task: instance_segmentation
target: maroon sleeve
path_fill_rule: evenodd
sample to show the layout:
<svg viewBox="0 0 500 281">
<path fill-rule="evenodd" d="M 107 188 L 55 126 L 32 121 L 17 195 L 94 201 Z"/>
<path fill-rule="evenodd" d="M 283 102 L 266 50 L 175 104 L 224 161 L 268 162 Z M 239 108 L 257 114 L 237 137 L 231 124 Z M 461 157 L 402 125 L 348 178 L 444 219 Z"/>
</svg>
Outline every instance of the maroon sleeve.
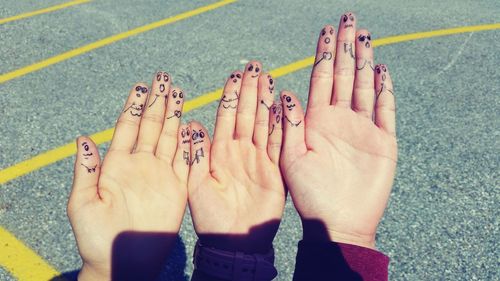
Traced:
<svg viewBox="0 0 500 281">
<path fill-rule="evenodd" d="M 384 281 L 388 281 L 388 273 L 389 257 L 375 250 L 363 247 L 348 244 L 332 242 L 326 242 L 304 241 L 299 241 L 299 246 L 296 261 L 294 276 L 294 281 L 305 280 L 345 280 Z"/>
</svg>

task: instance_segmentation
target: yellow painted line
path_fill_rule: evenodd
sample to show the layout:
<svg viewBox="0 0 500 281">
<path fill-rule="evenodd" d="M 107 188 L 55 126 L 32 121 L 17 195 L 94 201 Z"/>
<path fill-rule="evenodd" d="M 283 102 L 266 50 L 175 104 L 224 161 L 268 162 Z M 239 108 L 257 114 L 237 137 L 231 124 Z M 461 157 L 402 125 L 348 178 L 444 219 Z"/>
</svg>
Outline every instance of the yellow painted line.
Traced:
<svg viewBox="0 0 500 281">
<path fill-rule="evenodd" d="M 14 16 L 6 18 L 0 19 L 0 25 L 3 24 L 10 22 L 19 20 L 31 17 L 52 12 L 76 5 L 87 3 L 93 1 L 91 0 L 73 0 L 75 1 L 71 1 L 57 5 L 38 10 L 30 12 L 24 13 Z"/>
<path fill-rule="evenodd" d="M 47 151 L 32 158 L 15 164 L 0 171 L 0 184 L 3 184 L 14 179 L 75 154 L 76 150 L 74 143 L 69 143 L 52 150 Z M 415 40 L 448 35 L 488 30 L 500 29 L 500 23 L 493 24 L 464 27 L 423 32 L 388 37 L 374 40 L 373 45 L 378 46 L 393 44 Z M 275 78 L 286 75 L 305 68 L 311 66 L 315 60 L 312 56 L 275 69 L 270 72 Z M 186 102 L 184 106 L 185 113 L 208 104 L 220 98 L 222 88 L 202 95 Z M 102 144 L 111 140 L 115 128 L 111 128 L 89 136 L 98 144 Z"/>
<path fill-rule="evenodd" d="M 0 84 L 4 83 L 8 81 L 42 69 L 52 65 L 69 59 L 86 53 L 136 35 L 170 24 L 198 15 L 224 6 L 239 1 L 237 0 L 223 0 L 218 2 L 194 9 L 168 18 L 142 26 L 128 31 L 111 36 L 89 44 L 66 52 L 35 63 L 10 72 L 0 75 Z"/>
<path fill-rule="evenodd" d="M 42 280 L 47 281 L 55 277 L 60 275 L 60 273 L 54 269 L 33 251 L 15 238 L 15 236 L 2 227 L 0 225 L 0 264 L 15 278 L 20 281 Z"/>
</svg>

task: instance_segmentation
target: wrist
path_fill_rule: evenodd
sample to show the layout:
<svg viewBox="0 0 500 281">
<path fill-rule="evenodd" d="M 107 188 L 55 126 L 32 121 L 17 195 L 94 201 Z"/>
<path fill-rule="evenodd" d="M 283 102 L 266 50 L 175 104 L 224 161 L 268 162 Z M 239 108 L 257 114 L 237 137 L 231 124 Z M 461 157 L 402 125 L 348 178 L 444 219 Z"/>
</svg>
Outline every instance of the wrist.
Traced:
<svg viewBox="0 0 500 281">
<path fill-rule="evenodd" d="M 308 219 L 306 220 L 302 220 L 303 230 L 303 240 L 307 241 L 324 242 L 336 242 L 354 245 L 372 249 L 376 250 L 375 245 L 375 233 L 371 234 L 361 234 L 352 232 L 344 231 L 340 231 L 328 228 L 324 223 L 319 220 L 312 220 Z"/>
<path fill-rule="evenodd" d="M 93 267 L 88 264 L 84 263 L 78 275 L 78 281 L 102 281 L 100 280 L 106 281 L 111 280 L 111 274 L 109 269 L 100 269 Z"/>
</svg>

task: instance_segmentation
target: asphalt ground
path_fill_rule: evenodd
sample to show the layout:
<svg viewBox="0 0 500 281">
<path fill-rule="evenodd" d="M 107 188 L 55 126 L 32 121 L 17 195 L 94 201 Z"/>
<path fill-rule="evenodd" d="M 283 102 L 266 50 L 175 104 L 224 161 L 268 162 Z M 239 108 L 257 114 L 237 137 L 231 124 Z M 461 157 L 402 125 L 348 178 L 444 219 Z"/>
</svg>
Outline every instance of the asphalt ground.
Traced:
<svg viewBox="0 0 500 281">
<path fill-rule="evenodd" d="M 175 84 L 183 88 L 190 99 L 222 87 L 226 76 L 234 69 L 241 69 L 249 59 L 260 59 L 267 71 L 314 55 L 317 35 L 324 24 L 337 25 L 339 16 L 345 11 L 352 10 L 358 14 L 358 27 L 369 28 L 374 39 L 416 32 L 500 22 L 500 3 L 494 0 L 480 1 L 300 1 L 296 0 L 264 1 L 241 1 L 131 37 L 0 84 L 0 170 L 71 142 L 79 135 L 90 135 L 113 126 L 131 86 L 138 81 L 150 81 L 157 70 L 165 70 L 171 73 Z M 390 280 L 500 280 L 499 220 L 500 106 L 500 29 L 426 39 L 379 47 L 375 51 L 375 62 L 388 64 L 395 86 L 399 156 L 397 175 L 389 204 L 377 235 L 377 247 L 391 257 Z M 0 25 L 0 73 L 6 73 L 115 34 L 209 4 L 215 1 L 123 1 L 98 0 L 57 11 Z M 71 184 L 74 157 L 69 157 L 0 185 L 0 224 L 61 273 L 76 271 L 81 264 L 65 210 Z M 297 243 L 301 237 L 301 225 L 289 199 L 284 217 L 275 241 L 276 263 L 279 273 L 277 280 L 290 280 L 293 273 Z M 163 279 L 168 280 L 186 280 L 192 271 L 191 255 L 196 238 L 189 215 L 186 215 L 180 235 L 180 239 Z M 307 96 L 310 67 L 276 79 L 278 89 L 294 90 L 305 104 Z M 0 6 L 0 18 L 59 4 L 57 0 L 29 1 L 3 0 Z M 215 118 L 216 102 L 184 114 L 183 121 L 198 120 L 212 130 Z M 0 268 L 0 280 L 15 280 L 8 270 Z M 100 145 L 101 156 L 108 147 Z"/>
</svg>

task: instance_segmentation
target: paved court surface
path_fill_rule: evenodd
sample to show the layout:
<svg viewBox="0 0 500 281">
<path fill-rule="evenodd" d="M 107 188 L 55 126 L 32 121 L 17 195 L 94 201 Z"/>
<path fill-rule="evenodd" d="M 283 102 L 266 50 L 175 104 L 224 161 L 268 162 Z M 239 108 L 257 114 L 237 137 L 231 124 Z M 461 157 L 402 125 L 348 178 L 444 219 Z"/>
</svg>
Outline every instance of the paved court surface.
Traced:
<svg viewBox="0 0 500 281">
<path fill-rule="evenodd" d="M 168 70 L 175 83 L 185 89 L 190 99 L 221 87 L 228 73 L 243 66 L 248 59 L 260 59 L 268 71 L 313 55 L 318 32 L 325 23 L 337 24 L 339 15 L 347 9 L 358 13 L 359 26 L 369 28 L 375 38 L 416 32 L 500 22 L 500 4 L 497 0 L 477 1 L 355 1 L 261 1 L 241 1 L 141 34 L 0 84 L 0 170 L 71 142 L 78 135 L 95 133 L 112 127 L 133 82 L 150 80 L 156 70 Z M 500 29 L 433 38 L 385 46 L 376 49 L 376 62 L 388 64 L 395 83 L 398 117 L 398 134 L 400 149 L 398 171 L 390 202 L 377 237 L 378 248 L 391 257 L 390 280 L 499 280 L 500 198 L 499 166 L 500 160 Z M 98 0 L 54 12 L 0 25 L 0 73 L 6 73 L 106 37 L 208 4 L 215 1 L 128 1 Z M 61 273 L 77 270 L 81 264 L 65 211 L 65 206 L 71 185 L 73 158 L 69 157 L 0 185 L 0 224 Z M 293 273 L 296 244 L 301 236 L 301 227 L 290 200 L 275 242 L 279 280 L 290 280 Z M 165 280 L 186 280 L 192 271 L 191 255 L 196 237 L 192 229 L 190 217 L 186 216 L 174 257 L 168 267 Z M 59 4 L 59 0 L 27 1 L 1 0 L 0 18 Z M 310 67 L 277 79 L 278 88 L 295 90 L 305 103 Z M 186 113 L 184 120 L 198 119 L 213 130 L 216 103 Z M 7 270 L 0 268 L 0 280 L 15 280 Z M 102 154 L 108 146 L 101 145 Z"/>
</svg>

